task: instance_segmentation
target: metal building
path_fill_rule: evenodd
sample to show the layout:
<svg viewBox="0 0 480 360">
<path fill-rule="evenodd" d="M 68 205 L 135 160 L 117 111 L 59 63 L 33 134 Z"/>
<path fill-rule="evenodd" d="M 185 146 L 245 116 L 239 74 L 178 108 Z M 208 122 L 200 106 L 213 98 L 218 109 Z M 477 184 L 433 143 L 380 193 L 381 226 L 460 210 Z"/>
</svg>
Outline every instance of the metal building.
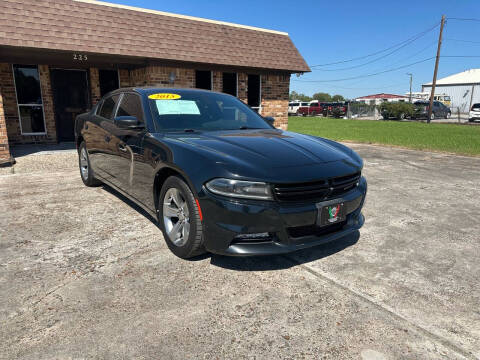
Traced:
<svg viewBox="0 0 480 360">
<path fill-rule="evenodd" d="M 471 69 L 460 73 L 454 74 L 444 78 L 438 79 L 435 90 L 435 94 L 445 94 L 451 96 L 451 107 L 453 111 L 459 108 L 461 113 L 467 113 L 471 107 L 471 104 L 480 103 L 480 69 Z M 431 89 L 432 83 L 422 84 L 422 92 L 429 91 L 430 93 Z"/>
</svg>

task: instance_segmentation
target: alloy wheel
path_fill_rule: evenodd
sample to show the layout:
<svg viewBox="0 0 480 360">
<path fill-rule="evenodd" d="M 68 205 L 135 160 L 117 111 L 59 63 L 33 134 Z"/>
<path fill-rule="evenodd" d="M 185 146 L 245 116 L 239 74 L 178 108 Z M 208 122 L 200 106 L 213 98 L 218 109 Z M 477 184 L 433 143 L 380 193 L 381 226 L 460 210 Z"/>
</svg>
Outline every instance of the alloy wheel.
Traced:
<svg viewBox="0 0 480 360">
<path fill-rule="evenodd" d="M 83 147 L 80 152 L 80 166 L 81 174 L 84 180 L 87 180 L 88 178 L 89 171 L 88 160 L 88 156 L 85 147 Z"/>
<path fill-rule="evenodd" d="M 177 188 L 170 188 L 165 194 L 163 204 L 163 218 L 166 231 L 172 243 L 178 246 L 184 246 L 188 240 L 190 229 L 190 223 L 188 206 L 186 200 Z"/>
</svg>

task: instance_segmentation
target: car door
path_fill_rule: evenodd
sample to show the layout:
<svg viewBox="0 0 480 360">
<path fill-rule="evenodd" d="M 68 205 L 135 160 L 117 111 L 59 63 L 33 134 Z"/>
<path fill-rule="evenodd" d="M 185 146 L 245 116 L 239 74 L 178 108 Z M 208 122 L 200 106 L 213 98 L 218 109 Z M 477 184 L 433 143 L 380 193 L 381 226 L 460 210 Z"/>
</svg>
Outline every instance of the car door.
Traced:
<svg viewBox="0 0 480 360">
<path fill-rule="evenodd" d="M 134 116 L 138 122 L 137 126 L 126 128 L 119 126 L 118 120 L 114 120 L 114 125 L 112 133 L 112 141 L 115 145 L 114 154 L 111 160 L 111 169 L 114 184 L 133 197 L 138 197 L 138 188 L 144 186 L 141 184 L 142 178 L 137 176 L 143 165 L 143 158 L 142 141 L 146 133 L 145 118 L 144 112 L 140 95 L 134 92 L 126 92 L 122 94 L 117 107 L 114 119 L 125 116 Z"/>
<path fill-rule="evenodd" d="M 113 94 L 104 98 L 98 106 L 94 114 L 92 115 L 88 124 L 88 136 L 85 138 L 89 155 L 90 162 L 93 170 L 109 181 L 111 177 L 109 159 L 114 151 L 114 147 L 111 142 L 113 127 L 113 117 L 119 98 L 119 94 Z"/>
</svg>

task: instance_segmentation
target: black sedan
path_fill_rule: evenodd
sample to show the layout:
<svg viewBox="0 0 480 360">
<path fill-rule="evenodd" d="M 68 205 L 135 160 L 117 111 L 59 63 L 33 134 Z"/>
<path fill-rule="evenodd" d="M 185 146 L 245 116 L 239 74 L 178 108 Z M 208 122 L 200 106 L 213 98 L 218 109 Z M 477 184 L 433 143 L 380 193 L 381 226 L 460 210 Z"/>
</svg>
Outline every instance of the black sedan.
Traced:
<svg viewBox="0 0 480 360">
<path fill-rule="evenodd" d="M 229 255 L 248 255 L 279 254 L 313 246 L 340 238 L 360 228 L 365 221 L 361 212 L 367 189 L 366 179 L 361 175 L 363 161 L 355 152 L 343 145 L 326 139 L 279 130 L 273 127 L 273 118 L 263 118 L 238 99 L 226 94 L 190 89 L 128 88 L 108 93 L 90 112 L 77 116 L 75 128 L 81 178 L 87 187 L 107 184 L 131 199 L 157 219 L 169 248 L 179 257 L 188 258 L 206 251 Z"/>
<path fill-rule="evenodd" d="M 449 119 L 451 116 L 451 111 L 449 107 L 438 101 L 433 101 L 433 106 L 431 116 L 431 120 L 438 119 Z M 428 118 L 429 106 L 429 101 L 418 101 L 414 103 L 414 112 L 411 118 L 415 119 Z"/>
</svg>

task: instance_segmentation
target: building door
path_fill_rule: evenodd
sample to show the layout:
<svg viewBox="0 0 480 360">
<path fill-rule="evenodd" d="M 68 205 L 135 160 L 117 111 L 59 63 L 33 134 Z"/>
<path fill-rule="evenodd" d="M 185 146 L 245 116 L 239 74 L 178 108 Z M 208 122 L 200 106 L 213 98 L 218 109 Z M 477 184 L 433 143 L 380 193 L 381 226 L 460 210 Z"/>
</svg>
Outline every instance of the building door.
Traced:
<svg viewBox="0 0 480 360">
<path fill-rule="evenodd" d="M 59 142 L 74 141 L 74 125 L 76 116 L 87 111 L 89 106 L 89 102 L 87 78 L 87 74 L 85 70 L 75 70 L 53 69 L 51 72 L 51 78 L 57 133 L 57 138 Z"/>
</svg>

